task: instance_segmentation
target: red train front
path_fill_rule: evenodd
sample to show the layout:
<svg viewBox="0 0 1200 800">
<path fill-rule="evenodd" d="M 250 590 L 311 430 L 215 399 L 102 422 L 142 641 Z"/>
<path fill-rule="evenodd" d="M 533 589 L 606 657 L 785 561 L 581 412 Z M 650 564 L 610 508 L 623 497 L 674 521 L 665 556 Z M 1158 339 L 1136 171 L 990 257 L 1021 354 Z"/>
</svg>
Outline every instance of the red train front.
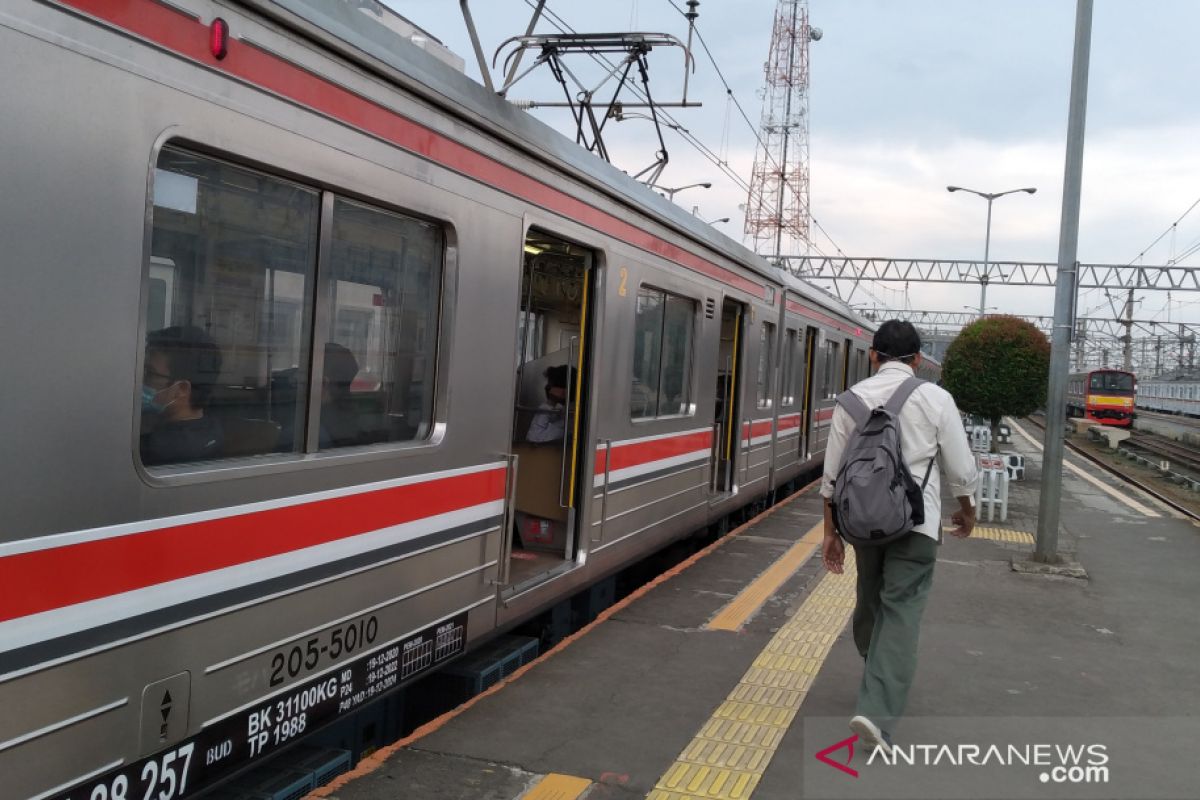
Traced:
<svg viewBox="0 0 1200 800">
<path fill-rule="evenodd" d="M 1075 373 L 1070 376 L 1068 384 L 1067 401 L 1068 414 L 1106 425 L 1131 428 L 1135 413 L 1136 377 L 1133 373 L 1121 370 L 1100 369 L 1087 372 Z"/>
</svg>

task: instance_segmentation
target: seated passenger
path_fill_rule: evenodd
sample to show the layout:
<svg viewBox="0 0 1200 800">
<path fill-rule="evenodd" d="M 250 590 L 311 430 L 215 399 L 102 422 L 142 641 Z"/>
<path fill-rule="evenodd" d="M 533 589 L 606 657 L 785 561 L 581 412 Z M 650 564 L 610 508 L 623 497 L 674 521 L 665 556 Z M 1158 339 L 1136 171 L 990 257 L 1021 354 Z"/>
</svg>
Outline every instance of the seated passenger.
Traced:
<svg viewBox="0 0 1200 800">
<path fill-rule="evenodd" d="M 564 438 L 566 415 L 565 403 L 568 395 L 568 380 L 573 388 L 576 378 L 576 370 L 565 365 L 548 367 L 544 372 L 547 382 L 545 388 L 546 402 L 540 405 L 531 421 L 525 438 L 528 443 L 546 443 L 560 441 Z"/>
<path fill-rule="evenodd" d="M 321 413 L 320 418 L 319 443 L 320 448 L 351 446 L 364 443 L 364 437 L 358 411 L 351 395 L 351 385 L 359 371 L 357 359 L 349 349 L 334 342 L 327 342 L 325 346 Z"/>
<path fill-rule="evenodd" d="M 220 423 L 206 412 L 212 389 L 220 374 L 222 358 L 219 348 L 201 329 L 189 326 L 172 326 L 147 335 L 142 396 L 143 418 L 140 445 L 142 462 L 147 465 L 155 465 L 197 461 L 219 457 L 222 453 L 223 435 Z"/>
</svg>

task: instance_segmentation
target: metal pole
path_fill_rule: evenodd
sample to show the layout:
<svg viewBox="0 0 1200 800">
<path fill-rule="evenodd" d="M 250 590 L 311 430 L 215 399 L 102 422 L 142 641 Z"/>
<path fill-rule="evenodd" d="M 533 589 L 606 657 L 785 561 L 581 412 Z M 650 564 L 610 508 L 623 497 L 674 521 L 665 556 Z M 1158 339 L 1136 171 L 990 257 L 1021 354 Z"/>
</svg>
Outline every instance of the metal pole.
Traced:
<svg viewBox="0 0 1200 800">
<path fill-rule="evenodd" d="M 1087 318 L 1079 320 L 1077 331 L 1075 331 L 1075 371 L 1082 371 L 1085 363 L 1085 355 L 1084 348 L 1087 335 Z"/>
<path fill-rule="evenodd" d="M 484 84 L 489 92 L 495 91 L 487 64 L 469 6 L 469 0 L 460 0 L 461 9 L 470 37 Z"/>
<path fill-rule="evenodd" d="M 981 319 L 985 316 L 986 310 L 986 295 L 989 278 L 990 230 L 992 215 L 992 205 L 995 197 L 990 195 L 986 197 L 987 201 L 987 215 L 985 241 L 985 255 L 983 269 L 983 274 L 981 278 L 981 293 L 979 309 L 979 318 Z"/>
<path fill-rule="evenodd" d="M 504 87 L 500 94 L 504 94 L 512 84 L 524 53 L 524 48 L 517 51 L 509 71 L 505 77 Z M 531 18 L 524 35 L 529 37 L 533 32 L 540 17 L 545 4 L 546 0 L 540 0 L 534 9 Z"/>
<path fill-rule="evenodd" d="M 1124 316 L 1123 325 L 1125 329 L 1123 340 L 1124 345 L 1123 350 L 1123 369 L 1127 371 L 1132 371 L 1132 334 L 1133 318 L 1134 296 L 1134 289 L 1130 288 L 1128 293 Z"/>
<path fill-rule="evenodd" d="M 1065 394 L 1068 371 L 1071 309 L 1075 302 L 1078 273 L 1077 251 L 1091 30 L 1093 6 L 1092 0 L 1077 0 L 1077 9 L 1060 232 L 1051 361 L 1048 385 L 1046 427 L 1044 444 L 1037 538 L 1034 554 L 1035 561 L 1053 563 L 1058 560 L 1057 551 L 1062 483 Z"/>
</svg>

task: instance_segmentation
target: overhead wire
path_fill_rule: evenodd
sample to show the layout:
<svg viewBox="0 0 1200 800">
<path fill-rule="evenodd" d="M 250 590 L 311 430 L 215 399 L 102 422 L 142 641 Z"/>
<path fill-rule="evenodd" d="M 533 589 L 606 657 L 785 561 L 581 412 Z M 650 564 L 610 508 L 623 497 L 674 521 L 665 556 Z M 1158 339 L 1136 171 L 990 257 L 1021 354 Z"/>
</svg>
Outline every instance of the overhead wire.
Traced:
<svg viewBox="0 0 1200 800">
<path fill-rule="evenodd" d="M 782 171 L 781 167 L 774 159 L 759 133 L 759 129 L 751 120 L 734 93 L 707 44 L 698 26 L 694 26 L 694 31 L 696 36 L 722 84 L 726 91 L 727 95 L 733 102 L 739 113 L 769 161 L 774 168 Z M 667 0 L 674 10 L 686 18 L 687 14 L 672 0 Z"/>
<path fill-rule="evenodd" d="M 1132 266 L 1135 261 L 1145 256 L 1146 252 L 1152 248 L 1170 233 L 1175 230 L 1177 225 L 1193 211 L 1198 206 L 1200 206 L 1200 197 L 1198 197 L 1179 218 L 1172 223 L 1148 245 L 1142 249 L 1140 253 L 1125 266 Z"/>
<path fill-rule="evenodd" d="M 760 134 L 759 129 L 751 120 L 735 94 L 709 47 L 698 25 L 694 25 L 695 35 L 705 53 L 727 94 L 755 139 L 761 151 L 771 166 L 782 173 L 783 169 L 773 156 Z M 811 213 L 811 207 L 804 209 L 813 224 L 826 238 L 840 256 L 846 257 L 845 253 L 829 233 Z M 687 17 L 686 12 L 673 0 L 667 0 L 668 4 L 682 16 Z M 809 245 L 815 247 L 810 235 Z"/>
<path fill-rule="evenodd" d="M 667 123 L 666 127 L 676 132 L 681 138 L 715 166 L 741 190 L 749 193 L 749 183 L 729 167 L 728 161 L 715 152 L 667 112 L 660 108 L 656 111 Z M 725 77 L 701 32 L 697 26 L 695 34 L 724 88 L 727 96 L 737 110 L 771 165 L 777 169 L 781 169 L 764 143 L 758 129 L 751 120 Z M 575 29 L 547 3 L 543 8 L 543 17 L 561 33 L 576 33 Z M 811 209 L 805 209 L 814 226 L 828 241 L 841 258 L 847 256 L 832 236 L 811 213 Z M 601 54 L 591 53 L 590 57 L 596 62 L 610 69 L 614 67 L 613 63 Z M 630 92 L 644 101 L 648 100 L 638 86 L 629 83 Z M 686 16 L 685 12 L 672 0 L 666 0 L 679 14 Z M 820 250 L 810 235 L 808 244 L 824 256 Z M 529 7 L 535 7 L 535 0 L 524 0 Z M 864 288 L 868 295 L 879 301 L 875 295 Z"/>
</svg>

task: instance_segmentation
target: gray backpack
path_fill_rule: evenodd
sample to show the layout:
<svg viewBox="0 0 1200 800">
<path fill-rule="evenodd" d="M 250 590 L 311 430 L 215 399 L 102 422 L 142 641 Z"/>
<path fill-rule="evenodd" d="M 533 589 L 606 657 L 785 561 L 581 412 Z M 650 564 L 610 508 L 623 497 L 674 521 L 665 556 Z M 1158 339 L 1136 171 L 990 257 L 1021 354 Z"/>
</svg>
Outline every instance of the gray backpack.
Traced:
<svg viewBox="0 0 1200 800">
<path fill-rule="evenodd" d="M 902 456 L 899 423 L 900 410 L 914 390 L 925 381 L 912 377 L 900 385 L 885 405 L 870 410 L 865 402 L 851 391 L 844 391 L 836 401 L 851 417 L 855 426 L 846 443 L 841 464 L 834 483 L 833 504 L 835 527 L 845 540 L 856 545 L 880 545 L 889 543 L 908 533 L 925 520 L 923 492 L 933 466 L 932 458 L 921 485 L 917 486 Z"/>
</svg>

